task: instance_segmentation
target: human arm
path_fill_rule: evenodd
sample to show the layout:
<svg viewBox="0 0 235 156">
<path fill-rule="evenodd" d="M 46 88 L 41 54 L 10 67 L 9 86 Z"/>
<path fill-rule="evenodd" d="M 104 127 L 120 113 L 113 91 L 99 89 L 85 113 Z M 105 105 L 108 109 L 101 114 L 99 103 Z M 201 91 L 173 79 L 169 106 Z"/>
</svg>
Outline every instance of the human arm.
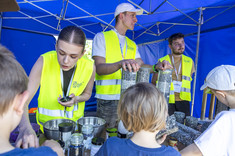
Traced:
<svg viewBox="0 0 235 156">
<path fill-rule="evenodd" d="M 94 62 L 95 60 L 96 71 L 98 75 L 106 75 L 111 74 L 117 71 L 121 68 L 124 68 L 122 69 L 126 70 L 126 64 L 128 68 L 130 72 L 131 71 L 131 67 L 133 67 L 134 72 L 138 71 L 141 65 L 142 60 L 140 59 L 132 60 L 134 59 L 126 59 L 113 63 L 106 63 L 105 58 L 100 56 L 93 56 Z"/>
<path fill-rule="evenodd" d="M 200 150 L 194 142 L 193 144 L 192 144 L 188 146 L 182 150 L 180 152 L 182 156 L 202 156 L 202 154 Z"/>
<path fill-rule="evenodd" d="M 79 102 L 81 102 L 89 100 L 89 99 L 91 96 L 94 83 L 95 76 L 96 70 L 96 69 L 94 64 L 93 69 L 92 75 L 86 87 L 81 95 L 77 96 L 76 96 L 73 94 L 70 95 L 70 96 L 72 99 L 70 101 L 66 102 L 62 102 L 60 101 L 61 97 L 61 95 L 58 99 L 58 101 L 61 105 L 69 107 Z"/>
<path fill-rule="evenodd" d="M 155 64 L 154 66 L 155 70 L 156 71 L 160 70 L 173 69 L 172 65 L 167 61 L 165 60 L 164 59 L 161 63 L 160 61 Z M 143 64 L 142 67 L 150 68 L 150 73 L 154 73 L 153 66 L 153 65 Z"/>
<path fill-rule="evenodd" d="M 24 106 L 24 112 L 22 116 L 22 118 L 19 125 L 19 133 L 18 137 L 16 141 L 16 147 L 20 147 L 21 146 L 24 148 L 35 147 L 39 147 L 39 142 L 37 137 L 30 123 L 28 115 L 28 106 L 30 102 L 34 96 L 39 87 L 41 78 L 41 74 L 43 63 L 43 59 L 41 55 L 34 65 L 30 73 L 29 78 L 28 89 L 29 93 L 29 97 L 27 101 Z"/>
<path fill-rule="evenodd" d="M 161 62 L 160 61 L 155 65 L 155 69 L 156 71 L 169 69 L 173 69 L 172 65 L 168 62 L 168 61 L 164 60 Z M 153 85 L 156 85 L 156 83 L 158 76 L 158 72 L 157 72 L 153 73 L 153 74 L 151 82 Z M 151 68 L 151 72 L 153 72 L 153 68 Z"/>
<path fill-rule="evenodd" d="M 63 150 L 58 142 L 57 142 L 53 140 L 46 140 L 42 145 L 42 146 L 46 146 L 50 147 L 53 151 L 57 153 L 58 156 L 64 156 L 63 151 Z"/>
</svg>

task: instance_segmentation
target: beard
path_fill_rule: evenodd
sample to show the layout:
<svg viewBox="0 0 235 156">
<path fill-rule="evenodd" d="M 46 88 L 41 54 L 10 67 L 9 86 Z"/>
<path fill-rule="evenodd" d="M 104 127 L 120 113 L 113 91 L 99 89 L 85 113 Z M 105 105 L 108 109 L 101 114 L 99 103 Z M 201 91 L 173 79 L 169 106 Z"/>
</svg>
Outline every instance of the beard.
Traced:
<svg viewBox="0 0 235 156">
<path fill-rule="evenodd" d="M 184 50 L 177 51 L 173 50 L 172 49 L 172 53 L 175 55 L 182 55 L 184 52 Z"/>
</svg>

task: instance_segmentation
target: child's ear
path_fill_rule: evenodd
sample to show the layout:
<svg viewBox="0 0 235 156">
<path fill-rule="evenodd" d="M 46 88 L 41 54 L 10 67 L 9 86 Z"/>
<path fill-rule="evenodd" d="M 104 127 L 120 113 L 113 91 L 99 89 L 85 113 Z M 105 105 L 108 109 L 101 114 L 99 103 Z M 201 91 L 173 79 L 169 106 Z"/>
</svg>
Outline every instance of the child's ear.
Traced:
<svg viewBox="0 0 235 156">
<path fill-rule="evenodd" d="M 216 96 L 219 96 L 223 98 L 227 97 L 226 96 L 224 92 L 222 91 L 216 91 L 214 92 L 218 95 Z"/>
<path fill-rule="evenodd" d="M 29 96 L 29 92 L 27 90 L 22 93 L 17 95 L 15 100 L 14 100 L 15 102 L 14 109 L 18 115 L 22 115 L 24 110 L 24 106 L 26 102 L 27 101 Z"/>
</svg>

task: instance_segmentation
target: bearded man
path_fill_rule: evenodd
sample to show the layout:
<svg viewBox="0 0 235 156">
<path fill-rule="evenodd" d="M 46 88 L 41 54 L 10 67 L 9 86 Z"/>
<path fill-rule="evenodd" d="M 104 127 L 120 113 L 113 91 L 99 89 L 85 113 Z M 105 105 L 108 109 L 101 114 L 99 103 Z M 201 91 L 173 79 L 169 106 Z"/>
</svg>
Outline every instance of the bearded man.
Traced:
<svg viewBox="0 0 235 156">
<path fill-rule="evenodd" d="M 191 87 L 192 75 L 195 71 L 194 64 L 193 60 L 189 57 L 183 54 L 185 49 L 184 35 L 181 33 L 177 33 L 172 35 L 171 35 L 168 40 L 169 44 L 169 48 L 170 48 L 172 53 L 165 56 L 159 59 L 159 62 L 162 62 L 164 60 L 170 62 L 174 69 L 173 68 L 172 77 L 172 81 L 170 91 L 168 110 L 169 115 L 171 115 L 176 111 L 184 112 L 186 117 L 190 115 L 190 110 L 191 92 Z M 156 72 L 153 76 L 152 81 L 153 84 L 156 85 L 157 78 L 158 76 Z"/>
</svg>

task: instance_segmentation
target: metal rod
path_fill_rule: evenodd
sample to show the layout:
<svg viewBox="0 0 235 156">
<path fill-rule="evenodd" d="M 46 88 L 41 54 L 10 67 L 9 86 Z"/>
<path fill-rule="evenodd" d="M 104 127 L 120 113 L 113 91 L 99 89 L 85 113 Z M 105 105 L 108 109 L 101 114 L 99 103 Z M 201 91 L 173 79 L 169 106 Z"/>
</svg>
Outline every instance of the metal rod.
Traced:
<svg viewBox="0 0 235 156">
<path fill-rule="evenodd" d="M 57 26 L 58 31 L 59 29 L 60 23 L 63 11 L 64 7 L 64 1 L 66 0 L 63 0 L 61 9 L 59 18 Z"/>
<path fill-rule="evenodd" d="M 142 0 L 139 5 L 140 6 L 144 1 L 145 0 Z"/>
<path fill-rule="evenodd" d="M 143 43 L 140 45 L 152 44 L 157 42 L 166 40 L 167 38 L 166 39 L 162 39 L 160 40 L 154 41 Z M 163 31 L 158 34 L 157 36 L 159 36 L 171 28 L 175 26 L 176 25 L 173 25 L 167 28 Z M 190 16 L 194 14 L 194 13 L 198 11 L 195 11 L 191 13 Z M 183 21 L 188 17 L 186 17 L 181 20 L 179 22 Z M 154 25 L 158 24 L 158 22 L 154 24 Z M 139 37 L 139 36 L 138 35 L 138 37 Z M 137 38 L 137 37 L 136 36 L 136 38 Z"/>
<path fill-rule="evenodd" d="M 223 11 L 222 11 L 214 16 L 208 19 L 203 23 L 205 23 L 216 17 L 221 14 L 225 12 L 234 7 L 235 7 L 235 5 L 232 6 L 228 8 Z"/>
<path fill-rule="evenodd" d="M 209 115 L 209 120 L 213 120 L 214 109 L 215 101 L 215 95 L 213 94 L 211 94 L 210 104 Z"/>
<path fill-rule="evenodd" d="M 230 7 L 232 6 L 215 6 L 213 7 L 203 7 L 207 9 L 222 8 Z"/>
<path fill-rule="evenodd" d="M 171 28 L 175 26 L 176 25 L 173 25 L 167 28 L 158 35 L 161 35 L 162 34 Z M 180 22 L 184 21 L 187 17 L 184 17 L 183 19 L 178 22 Z M 193 12 L 189 14 L 190 16 L 197 12 L 196 10 L 195 12 Z"/>
<path fill-rule="evenodd" d="M 36 0 L 34 1 L 29 1 L 32 2 L 40 2 L 53 1 L 58 1 L 56 0 Z M 17 2 L 18 4 L 25 3 L 29 3 L 25 1 L 21 1 L 23 2 Z"/>
<path fill-rule="evenodd" d="M 136 25 L 141 27 L 145 29 L 146 30 L 148 29 L 142 25 L 137 23 Z M 157 34 L 151 30 L 147 30 L 150 32 L 157 36 L 159 35 Z"/>
<path fill-rule="evenodd" d="M 169 24 L 180 25 L 193 26 L 198 26 L 195 24 L 190 24 L 178 23 L 164 22 L 158 22 L 164 24 Z"/>
<path fill-rule="evenodd" d="M 102 22 L 108 25 L 108 23 L 104 21 L 92 14 L 86 11 L 78 6 L 71 2 L 68 2 L 77 8 L 81 10 L 89 15 Z M 113 28 L 114 28 L 112 25 L 110 26 Z"/>
<path fill-rule="evenodd" d="M 65 16 L 67 9 L 69 0 L 67 0 L 66 7 L 65 5 L 65 10 L 63 16 L 63 20 L 65 17 Z"/>
<path fill-rule="evenodd" d="M 158 23 L 155 23 L 155 24 L 148 28 L 143 32 L 134 39 L 136 39 L 142 35 L 153 27 Z"/>
<path fill-rule="evenodd" d="M 126 0 L 131 3 L 135 6 L 141 9 L 148 14 L 149 14 L 151 13 L 141 7 L 137 4 L 131 1 L 132 0 Z"/>
<path fill-rule="evenodd" d="M 96 33 L 93 32 L 81 26 L 80 26 L 73 22 L 71 21 L 67 21 L 75 25 L 76 26 L 81 28 L 82 29 L 86 30 L 86 31 L 91 33 L 91 34 L 95 35 Z"/>
<path fill-rule="evenodd" d="M 200 7 L 199 19 L 197 38 L 197 45 L 196 49 L 195 64 L 195 73 L 193 85 L 193 90 L 192 101 L 191 112 L 191 116 L 193 116 L 194 105 L 195 99 L 195 93 L 196 85 L 197 73 L 198 59 L 199 47 L 200 39 L 200 35 L 201 27 L 203 19 L 203 9 L 204 8 Z"/>
<path fill-rule="evenodd" d="M 4 13 L 0 12 L 0 44 L 1 42 L 1 38 L 2 28 L 2 24 L 3 14 Z"/>
<path fill-rule="evenodd" d="M 203 92 L 202 104 L 201 111 L 200 119 L 203 120 L 205 119 L 206 106 L 207 100 L 207 96 L 206 89 L 204 89 Z M 191 115 L 192 117 L 192 112 Z"/>
<path fill-rule="evenodd" d="M 34 31 L 26 29 L 22 29 L 9 27 L 4 26 L 1 28 L 12 30 L 22 31 L 32 33 L 44 35 L 54 36 L 59 34 L 54 34 L 42 32 Z M 58 29 L 57 31 L 59 32 Z"/>
<path fill-rule="evenodd" d="M 87 18 L 91 18 L 93 16 L 81 16 L 81 17 L 67 18 L 64 20 L 73 20 Z M 93 15 L 97 17 L 99 16 L 110 15 L 114 13 L 105 13 L 107 14 L 103 14 Z"/>
<path fill-rule="evenodd" d="M 152 8 L 152 0 L 149 0 L 149 12 L 151 12 Z"/>
<path fill-rule="evenodd" d="M 55 30 L 58 30 L 52 26 L 49 25 L 39 20 L 34 18 L 34 17 L 29 16 L 31 15 L 26 15 L 28 14 L 21 12 L 23 11 L 17 11 L 20 13 L 30 18 L 31 19 L 32 19 L 42 24 L 51 28 Z"/>
<path fill-rule="evenodd" d="M 103 32 L 110 26 L 113 21 L 114 21 L 115 17 L 111 20 L 111 21 L 105 28 L 103 31 Z"/>
<path fill-rule="evenodd" d="M 37 5 L 35 5 L 35 4 L 30 2 L 30 1 L 25 0 L 25 2 L 27 2 L 37 8 L 53 16 L 57 18 L 60 18 L 58 16 L 42 8 Z"/>
<path fill-rule="evenodd" d="M 166 1 L 167 0 L 165 0 L 158 6 L 156 6 L 158 7 L 154 9 L 151 13 L 152 14 L 160 8 Z M 151 11 L 151 10 L 150 9 L 150 11 Z"/>
<path fill-rule="evenodd" d="M 3 19 L 31 19 L 28 17 L 3 17 Z M 53 15 L 43 15 L 45 16 L 40 16 L 34 17 L 35 19 L 47 17 L 51 17 Z"/>
<path fill-rule="evenodd" d="M 165 13 L 173 12 L 177 12 L 178 10 L 176 8 L 175 10 L 171 10 L 158 12 L 153 13 L 152 15 L 160 14 Z M 181 11 L 185 11 L 199 9 L 197 8 L 190 8 L 186 9 L 181 9 Z"/>
<path fill-rule="evenodd" d="M 172 4 L 168 1 L 165 1 L 169 4 L 181 13 L 193 21 L 198 24 L 198 22 L 191 17 L 186 14 L 179 9 L 177 8 Z"/>
<path fill-rule="evenodd" d="M 97 25 L 101 22 L 96 22 L 98 23 L 92 23 L 81 25 L 79 25 L 83 27 L 86 26 Z"/>
</svg>

